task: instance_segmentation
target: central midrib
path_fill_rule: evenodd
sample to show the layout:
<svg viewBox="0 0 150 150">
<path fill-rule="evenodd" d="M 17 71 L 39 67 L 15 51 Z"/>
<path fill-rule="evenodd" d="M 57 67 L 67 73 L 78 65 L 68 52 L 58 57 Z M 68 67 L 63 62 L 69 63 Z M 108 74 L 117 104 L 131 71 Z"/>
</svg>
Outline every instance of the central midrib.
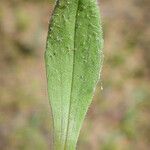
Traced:
<svg viewBox="0 0 150 150">
<path fill-rule="evenodd" d="M 69 107 L 68 117 L 67 130 L 66 137 L 65 141 L 64 150 L 68 150 L 66 149 L 67 147 L 67 143 L 68 133 L 70 121 L 69 120 L 71 108 L 71 101 L 73 88 L 74 77 L 73 79 L 74 72 L 75 66 L 74 68 L 75 64 L 75 46 L 76 32 L 77 18 L 78 14 L 79 2 L 81 0 L 78 0 L 77 3 L 77 8 L 75 18 L 74 34 L 74 39 L 73 37 L 74 43 L 74 47 L 73 45 L 74 50 L 73 57 L 73 63 L 72 61 L 73 64 L 72 73 L 71 88 L 70 92 Z"/>
</svg>

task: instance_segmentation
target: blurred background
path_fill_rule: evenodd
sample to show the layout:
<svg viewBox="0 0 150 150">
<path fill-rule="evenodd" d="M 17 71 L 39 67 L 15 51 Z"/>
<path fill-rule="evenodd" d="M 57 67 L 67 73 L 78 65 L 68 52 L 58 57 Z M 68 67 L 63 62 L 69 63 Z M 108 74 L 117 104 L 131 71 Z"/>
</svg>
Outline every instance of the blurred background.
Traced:
<svg viewBox="0 0 150 150">
<path fill-rule="evenodd" d="M 80 136 L 78 144 L 78 150 L 149 150 L 150 144 L 150 55 L 150 15 L 149 10 L 150 0 L 128 0 L 124 1 L 116 0 L 101 0 L 100 5 L 103 24 L 105 44 L 104 48 L 105 58 L 101 81 L 99 83 L 91 106 L 86 117 Z M 45 50 L 45 46 L 49 19 L 55 1 L 45 0 L 0 0 L 0 150 L 50 150 L 52 138 L 51 133 L 52 126 L 51 115 L 46 88 L 45 66 L 43 56 Z"/>
</svg>

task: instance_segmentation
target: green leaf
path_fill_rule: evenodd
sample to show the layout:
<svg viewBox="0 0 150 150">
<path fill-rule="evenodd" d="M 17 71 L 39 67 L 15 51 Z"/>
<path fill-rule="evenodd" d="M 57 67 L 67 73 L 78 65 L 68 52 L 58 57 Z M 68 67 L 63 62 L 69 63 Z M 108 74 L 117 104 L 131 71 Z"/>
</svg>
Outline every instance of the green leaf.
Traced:
<svg viewBox="0 0 150 150">
<path fill-rule="evenodd" d="M 102 65 L 103 56 L 101 51 L 103 43 L 102 36 L 102 32 L 100 20 L 99 9 L 96 0 L 57 0 L 55 7 L 50 23 L 47 41 L 47 45 L 45 55 L 48 85 L 48 92 L 52 111 L 54 126 L 54 150 L 75 150 L 77 141 L 79 134 L 85 115 L 92 100 L 94 90 L 97 83 L 99 79 L 99 76 Z"/>
</svg>

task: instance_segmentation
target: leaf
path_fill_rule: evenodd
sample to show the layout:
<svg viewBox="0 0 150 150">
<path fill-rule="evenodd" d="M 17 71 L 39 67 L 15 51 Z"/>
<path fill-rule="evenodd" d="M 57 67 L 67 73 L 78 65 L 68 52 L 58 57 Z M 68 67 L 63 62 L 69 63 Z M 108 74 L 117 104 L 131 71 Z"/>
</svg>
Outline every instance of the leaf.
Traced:
<svg viewBox="0 0 150 150">
<path fill-rule="evenodd" d="M 55 7 L 50 23 L 47 41 L 47 45 L 45 54 L 46 68 L 47 72 L 48 90 L 49 97 L 52 111 L 54 126 L 54 150 L 75 150 L 77 141 L 79 134 L 85 115 L 92 100 L 94 90 L 97 83 L 99 79 L 99 75 L 102 65 L 103 56 L 101 51 L 103 42 L 102 37 L 102 31 L 100 22 L 99 9 L 96 0 L 57 0 Z"/>
</svg>

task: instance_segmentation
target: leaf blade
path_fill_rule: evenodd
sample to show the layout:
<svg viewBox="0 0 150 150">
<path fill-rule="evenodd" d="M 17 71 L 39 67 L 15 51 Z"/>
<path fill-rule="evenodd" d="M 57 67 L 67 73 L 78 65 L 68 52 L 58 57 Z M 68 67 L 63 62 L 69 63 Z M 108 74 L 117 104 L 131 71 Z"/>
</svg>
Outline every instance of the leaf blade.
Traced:
<svg viewBox="0 0 150 150">
<path fill-rule="evenodd" d="M 45 56 L 47 73 L 48 85 L 48 91 L 53 115 L 54 123 L 54 149 L 59 150 L 74 150 L 82 123 L 85 115 L 90 104 L 92 99 L 93 91 L 98 80 L 99 76 L 99 71 L 102 65 L 99 60 L 102 60 L 102 55 L 100 50 L 102 46 L 102 37 L 101 26 L 99 20 L 99 13 L 96 1 L 88 0 L 78 0 L 68 1 L 62 0 L 57 3 L 50 26 L 47 43 L 47 47 Z"/>
</svg>

